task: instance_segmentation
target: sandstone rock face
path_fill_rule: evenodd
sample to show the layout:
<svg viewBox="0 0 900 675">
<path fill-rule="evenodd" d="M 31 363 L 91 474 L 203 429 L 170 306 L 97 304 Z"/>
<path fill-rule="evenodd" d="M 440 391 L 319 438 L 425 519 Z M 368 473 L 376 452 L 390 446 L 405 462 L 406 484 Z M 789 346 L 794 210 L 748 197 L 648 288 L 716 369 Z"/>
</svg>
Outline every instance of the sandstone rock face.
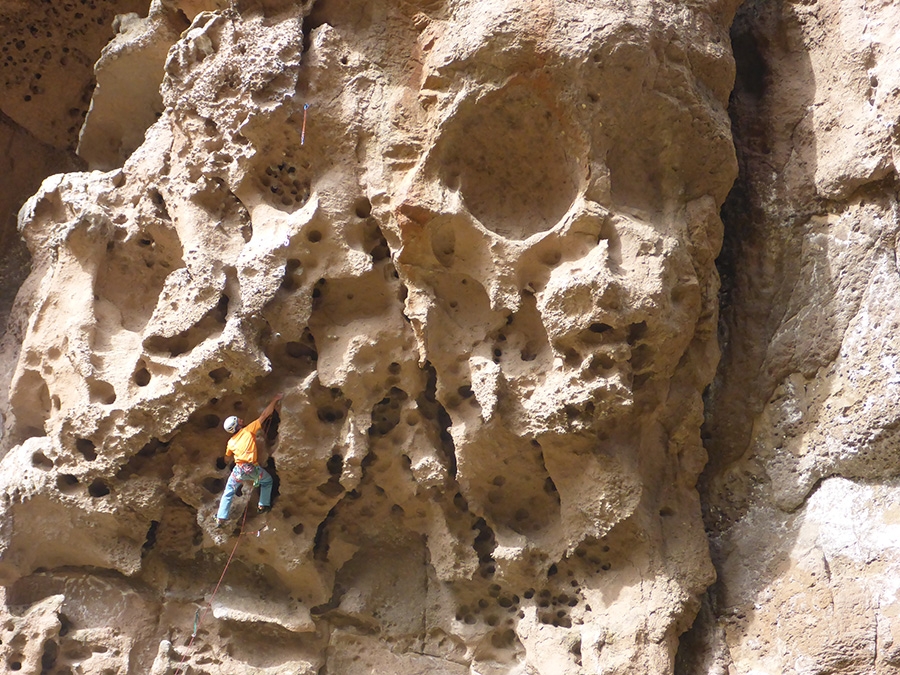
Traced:
<svg viewBox="0 0 900 675">
<path fill-rule="evenodd" d="M 0 469 L 0 577 L 6 589 L 1 657 L 11 670 L 58 673 L 600 673 L 671 673 L 678 642 L 714 577 L 695 484 L 707 458 L 700 441 L 704 392 L 717 367 L 719 208 L 738 173 L 726 108 L 735 73 L 728 34 L 736 2 L 448 2 L 176 2 L 153 2 L 145 16 L 123 8 L 116 35 L 97 60 L 96 85 L 77 149 L 93 171 L 48 177 L 19 214 L 34 268 L 19 292 L 13 318 L 19 340 L 6 342 L 3 360 L 10 366 Z M 276 479 L 275 508 L 265 517 L 245 516 L 250 488 L 236 501 L 228 528 L 215 528 L 215 511 L 226 476 L 222 420 L 233 413 L 249 420 L 280 390 L 286 394 L 277 420 L 260 437 L 263 461 Z"/>
<path fill-rule="evenodd" d="M 723 212 L 728 225 L 724 258 L 723 361 L 711 393 L 707 434 L 711 462 L 703 483 L 719 576 L 705 629 L 711 673 L 893 673 L 900 669 L 897 579 L 899 560 L 896 527 L 898 456 L 898 265 L 897 119 L 900 112 L 898 65 L 900 8 L 891 3 L 820 2 L 744 3 L 732 28 L 738 75 L 732 107 L 742 178 Z"/>
<path fill-rule="evenodd" d="M 7 322 L 16 293 L 30 269 L 28 252 L 16 230 L 16 214 L 26 199 L 38 189 L 42 180 L 50 174 L 83 168 L 74 153 L 83 119 L 90 101 L 93 87 L 93 66 L 103 47 L 113 35 L 112 24 L 117 12 L 146 12 L 148 0 L 96 0 L 61 3 L 10 1 L 0 3 L 0 149 L 0 250 L 0 336 L 7 332 Z M 22 340 L 17 327 L 12 326 L 13 341 Z M 0 369 L 5 370 L 11 365 L 5 362 Z"/>
</svg>

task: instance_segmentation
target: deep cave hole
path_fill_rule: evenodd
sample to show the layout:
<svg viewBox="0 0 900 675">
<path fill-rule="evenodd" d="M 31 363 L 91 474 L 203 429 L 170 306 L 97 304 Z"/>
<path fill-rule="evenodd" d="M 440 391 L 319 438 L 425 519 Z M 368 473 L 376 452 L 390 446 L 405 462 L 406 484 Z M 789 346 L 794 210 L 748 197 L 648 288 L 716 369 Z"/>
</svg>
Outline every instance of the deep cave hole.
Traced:
<svg viewBox="0 0 900 675">
<path fill-rule="evenodd" d="M 334 454 L 329 459 L 326 464 L 329 474 L 333 476 L 339 476 L 342 474 L 343 466 L 343 457 L 338 454 Z"/>
<path fill-rule="evenodd" d="M 756 209 L 751 201 L 749 181 L 741 155 L 747 152 L 768 154 L 770 150 L 768 134 L 765 130 L 763 104 L 760 100 L 765 94 L 768 82 L 769 68 L 761 51 L 752 25 L 739 13 L 731 28 L 731 39 L 736 69 L 735 83 L 728 109 L 741 170 L 725 200 L 720 213 L 724 228 L 724 236 L 720 253 L 715 264 L 720 277 L 719 314 L 724 317 L 732 303 L 732 298 L 736 284 L 736 271 L 743 256 L 747 229 L 746 224 Z"/>
<path fill-rule="evenodd" d="M 100 498 L 109 495 L 111 491 L 107 484 L 101 479 L 97 478 L 89 484 L 88 491 L 89 495 L 94 498 Z"/>
<path fill-rule="evenodd" d="M 209 377 L 213 380 L 215 384 L 220 384 L 232 376 L 230 370 L 224 367 L 220 367 L 211 371 L 208 373 Z"/>
<path fill-rule="evenodd" d="M 450 430 L 452 426 L 452 420 L 444 407 L 437 399 L 437 374 L 430 362 L 426 362 L 425 369 L 427 376 L 426 387 L 416 400 L 417 407 L 423 419 L 437 421 L 442 454 L 446 463 L 448 473 L 453 480 L 457 476 L 457 461 L 454 442 Z M 462 385 L 457 392 L 464 399 L 472 397 L 471 385 Z"/>
<path fill-rule="evenodd" d="M 153 520 L 149 527 L 145 538 L 145 542 L 142 546 L 142 556 L 151 550 L 156 543 L 157 533 L 159 526 L 159 521 Z"/>
<path fill-rule="evenodd" d="M 70 474 L 59 474 L 56 481 L 57 489 L 66 494 L 70 494 L 76 490 L 79 483 L 78 478 Z"/>
<path fill-rule="evenodd" d="M 579 638 L 574 641 L 571 647 L 569 647 L 569 653 L 574 657 L 576 665 L 581 665 L 581 638 Z"/>
<path fill-rule="evenodd" d="M 601 353 L 591 357 L 589 366 L 589 370 L 593 373 L 603 373 L 613 369 L 616 364 L 615 360 L 609 354 Z"/>
<path fill-rule="evenodd" d="M 55 640 L 47 640 L 44 644 L 44 650 L 41 656 L 41 673 L 49 673 L 51 668 L 52 668 L 56 665 L 56 661 L 59 657 L 59 646 Z"/>
<path fill-rule="evenodd" d="M 88 461 L 93 461 L 97 458 L 96 447 L 94 443 L 88 439 L 82 438 L 78 438 L 76 441 L 76 450 Z"/>
<path fill-rule="evenodd" d="M 69 633 L 73 626 L 72 622 L 66 615 L 62 613 L 58 613 L 57 617 L 60 623 L 60 628 L 58 633 L 59 637 L 64 637 Z"/>
<path fill-rule="evenodd" d="M 646 321 L 632 324 L 629 328 L 627 340 L 629 344 L 633 345 L 637 341 L 645 337 L 647 333 L 648 327 Z"/>
<path fill-rule="evenodd" d="M 361 197 L 355 201 L 354 207 L 357 217 L 362 218 L 366 218 L 370 216 L 372 212 L 372 206 L 370 200 L 365 197 Z"/>
<path fill-rule="evenodd" d="M 266 442 L 273 443 L 277 438 L 281 420 L 279 411 L 276 408 L 269 417 L 265 421 L 263 424 L 263 430 L 265 433 Z"/>
<path fill-rule="evenodd" d="M 54 466 L 54 462 L 40 452 L 34 452 L 31 459 L 32 465 L 43 470 L 51 470 Z"/>
<path fill-rule="evenodd" d="M 735 88 L 739 87 L 758 99 L 764 95 L 767 87 L 768 67 L 765 60 L 760 51 L 756 37 L 749 29 L 741 30 L 736 23 L 731 30 L 731 39 L 736 68 L 736 76 L 737 82 Z"/>
<path fill-rule="evenodd" d="M 324 300 L 324 295 L 328 288 L 328 281 L 324 278 L 319 278 L 316 282 L 311 293 L 313 310 L 321 307 Z"/>
<path fill-rule="evenodd" d="M 376 224 L 371 227 L 367 227 L 367 232 L 371 229 L 371 234 L 367 234 L 367 249 L 373 261 L 378 262 L 390 258 L 390 249 L 381 229 Z"/>
<path fill-rule="evenodd" d="M 298 285 L 295 275 L 298 269 L 301 269 L 301 260 L 294 258 L 286 260 L 285 271 L 280 288 L 286 291 L 293 291 L 297 289 Z"/>
<path fill-rule="evenodd" d="M 455 451 L 455 444 L 449 429 L 452 423 L 449 414 L 441 407 L 439 413 L 441 449 L 447 462 L 447 467 L 450 478 L 455 480 L 457 475 L 457 463 Z"/>
<path fill-rule="evenodd" d="M 134 372 L 133 378 L 134 382 L 140 387 L 147 386 L 150 382 L 152 378 L 150 373 L 144 366 Z"/>
<path fill-rule="evenodd" d="M 537 357 L 537 353 L 533 346 L 529 343 L 526 343 L 525 347 L 520 351 L 520 359 L 525 362 L 534 361 Z"/>
<path fill-rule="evenodd" d="M 323 561 L 327 560 L 329 549 L 329 538 L 327 530 L 330 522 L 335 518 L 336 512 L 336 506 L 331 509 L 327 515 L 319 525 L 314 538 L 313 551 L 314 560 Z"/>
<path fill-rule="evenodd" d="M 472 529 L 476 531 L 473 547 L 478 556 L 481 563 L 493 563 L 493 551 L 496 546 L 496 539 L 493 531 L 487 524 L 484 518 L 478 518 L 473 524 Z"/>
<path fill-rule="evenodd" d="M 224 489 L 226 480 L 218 477 L 206 477 L 201 483 L 203 488 L 209 493 L 213 495 L 220 494 Z M 222 460 L 223 466 L 224 469 L 224 460 Z"/>
<path fill-rule="evenodd" d="M 222 294 L 219 299 L 216 306 L 211 313 L 213 317 L 218 323 L 225 324 L 227 319 L 227 315 L 230 298 L 226 295 Z"/>
<path fill-rule="evenodd" d="M 161 192 L 157 188 L 153 187 L 148 190 L 148 194 L 157 211 L 158 215 L 164 220 L 171 220 L 167 207 L 166 202 Z"/>
<path fill-rule="evenodd" d="M 382 436 L 386 435 L 398 425 L 400 421 L 401 403 L 408 398 L 408 394 L 400 388 L 393 387 L 385 398 L 380 401 L 373 407 L 372 414 L 372 423 L 368 430 L 369 436 Z"/>
<path fill-rule="evenodd" d="M 613 327 L 607 324 L 600 322 L 596 322 L 589 325 L 589 331 L 593 333 L 601 334 L 613 329 Z"/>
<path fill-rule="evenodd" d="M 544 488 L 545 492 L 555 499 L 558 505 L 560 502 L 560 498 L 558 490 L 554 482 L 549 475 L 545 480 L 544 484 Z"/>
<path fill-rule="evenodd" d="M 152 438 L 116 473 L 116 477 L 120 479 L 126 479 L 133 474 L 142 474 L 150 462 L 151 458 L 168 451 L 171 442 L 163 442 L 156 438 Z M 167 467 L 171 471 L 170 465 L 163 463 L 155 463 L 154 465 L 159 468 L 163 468 Z"/>
<path fill-rule="evenodd" d="M 110 383 L 93 378 L 88 378 L 87 380 L 90 399 L 92 403 L 101 403 L 105 405 L 112 405 L 116 400 L 117 396 L 114 388 Z"/>
<path fill-rule="evenodd" d="M 339 476 L 331 476 L 326 482 L 317 486 L 317 490 L 330 499 L 337 497 L 345 491 L 340 482 Z"/>
<path fill-rule="evenodd" d="M 181 334 L 170 338 L 166 338 L 159 336 L 152 336 L 145 339 L 143 345 L 148 351 L 160 353 L 167 352 L 169 356 L 174 358 L 191 350 L 190 329 Z"/>
<path fill-rule="evenodd" d="M 169 442 L 163 442 L 153 437 L 148 443 L 144 445 L 138 453 L 138 456 L 145 458 L 149 458 L 154 456 L 159 453 L 166 453 L 170 444 Z"/>
<path fill-rule="evenodd" d="M 309 329 L 305 328 L 299 341 L 290 341 L 286 343 L 285 348 L 288 356 L 295 359 L 307 359 L 314 364 L 318 358 L 318 353 L 316 348 L 314 339 Z"/>
<path fill-rule="evenodd" d="M 341 407 L 333 405 L 325 405 L 317 409 L 317 415 L 318 419 L 324 422 L 329 423 L 339 422 L 344 418 L 345 412 Z"/>
<path fill-rule="evenodd" d="M 175 15 L 175 21 L 178 25 L 180 31 L 187 30 L 190 26 L 192 22 L 188 18 L 184 11 L 182 9 L 178 9 Z"/>
</svg>

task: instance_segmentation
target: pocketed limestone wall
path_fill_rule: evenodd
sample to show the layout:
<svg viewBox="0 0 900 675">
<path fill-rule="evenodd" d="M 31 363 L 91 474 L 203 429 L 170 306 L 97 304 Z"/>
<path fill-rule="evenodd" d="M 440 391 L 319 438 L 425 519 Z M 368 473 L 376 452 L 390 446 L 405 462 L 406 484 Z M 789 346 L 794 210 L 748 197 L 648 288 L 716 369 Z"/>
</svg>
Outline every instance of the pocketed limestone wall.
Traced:
<svg viewBox="0 0 900 675">
<path fill-rule="evenodd" d="M 700 440 L 703 395 L 717 364 L 719 210 L 738 171 L 726 107 L 734 76 L 728 33 L 736 3 L 419 2 L 247 2 L 153 2 L 146 16 L 127 15 L 97 62 L 97 84 L 77 149 L 90 171 L 49 176 L 18 217 L 33 263 L 13 310 L 22 339 L 5 355 L 11 368 L 1 470 L 0 578 L 6 590 L 0 656 L 11 669 L 52 672 L 174 673 L 181 662 L 193 673 L 671 673 L 678 644 L 714 576 L 695 483 L 707 459 Z M 227 475 L 221 422 L 232 413 L 251 420 L 277 391 L 286 393 L 277 422 L 260 438 L 261 460 L 277 479 L 272 513 L 243 520 L 249 489 L 235 502 L 229 526 L 215 528 L 215 510 Z M 245 532 L 220 590 L 211 595 L 242 526 Z M 190 648 L 196 610 L 212 607 Z"/>
</svg>

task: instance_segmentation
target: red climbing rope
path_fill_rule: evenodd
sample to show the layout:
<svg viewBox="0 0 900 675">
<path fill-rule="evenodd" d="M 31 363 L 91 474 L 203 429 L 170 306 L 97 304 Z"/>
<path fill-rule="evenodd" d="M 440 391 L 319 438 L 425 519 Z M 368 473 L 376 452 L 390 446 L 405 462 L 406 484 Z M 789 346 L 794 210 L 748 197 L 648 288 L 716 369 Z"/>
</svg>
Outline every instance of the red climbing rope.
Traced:
<svg viewBox="0 0 900 675">
<path fill-rule="evenodd" d="M 197 636 L 200 625 L 211 608 L 215 596 L 223 580 L 229 566 L 234 556 L 244 531 L 244 527 L 249 507 L 249 501 L 247 507 L 245 507 L 240 531 L 232 551 L 225 565 L 222 573 L 202 614 L 195 620 L 195 624 L 191 639 L 186 647 L 185 653 L 174 675 L 179 675 L 184 672 L 182 668 L 189 654 L 194 641 Z"/>
</svg>

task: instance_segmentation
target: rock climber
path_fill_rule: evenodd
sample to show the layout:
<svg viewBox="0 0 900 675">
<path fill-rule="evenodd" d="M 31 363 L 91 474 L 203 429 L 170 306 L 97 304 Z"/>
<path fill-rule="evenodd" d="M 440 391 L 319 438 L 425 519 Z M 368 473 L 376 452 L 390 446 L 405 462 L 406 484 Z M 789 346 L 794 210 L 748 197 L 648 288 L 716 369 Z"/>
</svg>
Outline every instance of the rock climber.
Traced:
<svg viewBox="0 0 900 675">
<path fill-rule="evenodd" d="M 217 527 L 222 527 L 228 518 L 234 495 L 239 485 L 245 481 L 252 481 L 261 488 L 257 512 L 262 513 L 270 510 L 273 480 L 270 474 L 259 465 L 256 435 L 262 428 L 263 424 L 271 417 L 279 401 L 284 397 L 280 392 L 270 402 L 257 419 L 245 426 L 242 419 L 232 415 L 226 419 L 223 426 L 232 435 L 227 444 L 225 459 L 234 456 L 235 465 L 229 477 L 219 505 L 216 521 Z"/>
</svg>

